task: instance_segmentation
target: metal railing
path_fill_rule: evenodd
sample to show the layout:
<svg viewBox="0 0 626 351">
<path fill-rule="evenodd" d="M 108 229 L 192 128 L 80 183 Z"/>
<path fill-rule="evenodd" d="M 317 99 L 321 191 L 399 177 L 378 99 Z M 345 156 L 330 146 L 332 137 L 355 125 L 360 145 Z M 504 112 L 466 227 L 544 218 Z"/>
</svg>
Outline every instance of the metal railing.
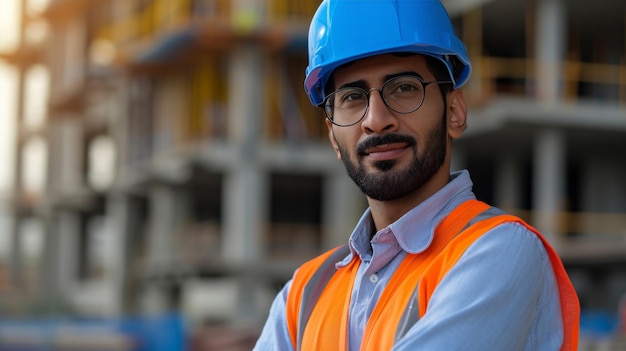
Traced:
<svg viewBox="0 0 626 351">
<path fill-rule="evenodd" d="M 623 242 L 626 246 L 626 213 L 619 213 L 615 212 L 611 213 L 587 212 L 570 212 L 562 211 L 554 214 L 557 232 L 555 234 L 563 238 L 569 238 L 573 239 L 580 238 L 585 238 L 593 240 L 595 238 L 613 242 Z M 510 212 L 520 217 L 532 225 L 534 219 L 541 213 L 532 210 L 510 210 Z"/>
<path fill-rule="evenodd" d="M 618 104 L 626 106 L 626 62 L 617 64 L 594 62 L 585 62 L 573 60 L 565 60 L 554 65 L 561 69 L 560 81 L 563 98 L 569 100 L 588 99 L 592 100 L 613 101 Z M 537 98 L 537 77 L 540 65 L 537 61 L 531 58 L 497 57 L 482 56 L 473 58 L 474 72 L 472 80 L 477 82 L 473 85 L 478 91 L 472 90 L 471 96 L 483 102 L 497 94 L 506 93 L 516 95 L 522 95 L 532 98 Z"/>
</svg>

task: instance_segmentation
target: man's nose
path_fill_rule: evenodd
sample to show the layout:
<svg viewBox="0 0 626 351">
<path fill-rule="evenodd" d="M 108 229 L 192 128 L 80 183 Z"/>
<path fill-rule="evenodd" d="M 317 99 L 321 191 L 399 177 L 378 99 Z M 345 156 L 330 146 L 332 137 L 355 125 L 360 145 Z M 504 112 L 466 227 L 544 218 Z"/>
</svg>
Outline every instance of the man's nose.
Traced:
<svg viewBox="0 0 626 351">
<path fill-rule="evenodd" d="M 398 125 L 398 120 L 392 110 L 391 111 L 384 101 L 381 91 L 377 89 L 371 89 L 369 92 L 369 105 L 361 125 L 362 129 L 368 134 L 377 133 L 381 134 L 396 129 Z"/>
</svg>

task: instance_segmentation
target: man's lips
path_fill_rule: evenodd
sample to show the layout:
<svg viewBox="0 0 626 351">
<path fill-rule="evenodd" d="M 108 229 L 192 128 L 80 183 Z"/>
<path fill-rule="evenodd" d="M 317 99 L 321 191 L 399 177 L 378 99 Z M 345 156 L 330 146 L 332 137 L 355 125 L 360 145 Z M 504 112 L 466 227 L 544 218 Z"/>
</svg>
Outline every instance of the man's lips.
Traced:
<svg viewBox="0 0 626 351">
<path fill-rule="evenodd" d="M 389 143 L 391 144 L 376 145 L 378 146 L 371 147 L 364 150 L 363 155 L 369 159 L 376 161 L 387 160 L 396 158 L 400 156 L 410 145 L 406 143 Z"/>
</svg>

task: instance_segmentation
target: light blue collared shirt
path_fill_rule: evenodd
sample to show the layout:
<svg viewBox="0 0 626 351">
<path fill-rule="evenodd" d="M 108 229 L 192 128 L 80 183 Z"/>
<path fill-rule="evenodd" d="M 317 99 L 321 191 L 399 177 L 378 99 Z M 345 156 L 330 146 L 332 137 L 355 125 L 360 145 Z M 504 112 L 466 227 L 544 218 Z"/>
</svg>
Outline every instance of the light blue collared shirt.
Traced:
<svg viewBox="0 0 626 351">
<path fill-rule="evenodd" d="M 426 314 L 394 345 L 393 350 L 559 350 L 563 337 L 562 323 L 557 283 L 548 255 L 540 239 L 520 224 L 506 223 L 491 230 L 469 247 L 457 263 L 441 281 L 431 297 Z M 472 191 L 472 183 L 467 171 L 452 173 L 450 182 L 434 195 L 407 213 L 395 222 L 371 236 L 375 230 L 369 209 L 362 216 L 349 239 L 351 253 L 336 266 L 340 270 L 357 254 L 361 261 L 354 284 L 349 310 L 348 351 L 358 351 L 367 321 L 389 280 L 407 253 L 419 254 L 428 248 L 432 241 L 435 228 L 458 205 L 475 197 Z M 290 281 L 275 298 L 263 331 L 254 349 L 260 351 L 293 350 L 286 323 L 285 301 L 290 287 Z"/>
</svg>

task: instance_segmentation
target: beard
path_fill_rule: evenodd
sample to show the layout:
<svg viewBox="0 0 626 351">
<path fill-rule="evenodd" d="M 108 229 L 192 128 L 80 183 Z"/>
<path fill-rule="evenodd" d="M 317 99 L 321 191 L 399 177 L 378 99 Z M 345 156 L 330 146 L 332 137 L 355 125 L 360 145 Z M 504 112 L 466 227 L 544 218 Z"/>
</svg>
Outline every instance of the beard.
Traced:
<svg viewBox="0 0 626 351">
<path fill-rule="evenodd" d="M 444 118 L 437 128 L 428 134 L 423 155 L 419 158 L 416 140 L 410 136 L 394 134 L 370 137 L 357 146 L 356 161 L 352 159 L 346 149 L 339 145 L 339 149 L 345 169 L 350 177 L 365 195 L 375 200 L 386 201 L 398 199 L 414 192 L 428 182 L 444 163 L 446 152 L 446 122 Z M 366 149 L 371 147 L 390 143 L 407 143 L 412 150 L 413 157 L 408 166 L 401 169 L 395 169 L 396 160 L 387 160 L 374 163 L 375 171 L 368 173 L 362 163 L 362 158 Z"/>
</svg>

